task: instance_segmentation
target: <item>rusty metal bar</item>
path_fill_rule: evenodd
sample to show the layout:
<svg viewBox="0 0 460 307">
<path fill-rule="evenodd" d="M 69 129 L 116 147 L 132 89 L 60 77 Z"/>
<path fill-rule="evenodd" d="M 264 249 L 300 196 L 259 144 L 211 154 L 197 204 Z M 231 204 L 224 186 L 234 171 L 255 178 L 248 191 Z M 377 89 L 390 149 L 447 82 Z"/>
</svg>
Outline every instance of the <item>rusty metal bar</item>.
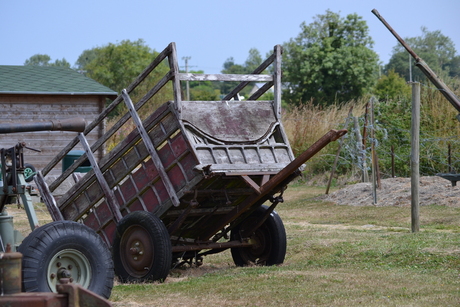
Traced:
<svg viewBox="0 0 460 307">
<path fill-rule="evenodd" d="M 245 241 L 242 242 L 238 241 L 230 241 L 228 242 L 220 242 L 218 243 L 212 242 L 200 244 L 187 245 L 179 246 L 174 246 L 172 247 L 172 251 L 173 253 L 177 252 L 194 251 L 199 251 L 205 249 L 224 249 L 238 247 L 248 247 L 253 245 L 252 243 Z"/>
<path fill-rule="evenodd" d="M 11 123 L 0 123 L 0 134 L 4 134 L 21 132 L 44 131 L 60 131 L 83 132 L 86 126 L 86 122 L 84 118 L 72 118 L 70 119 L 49 121 L 45 122 L 33 122 Z"/>
<path fill-rule="evenodd" d="M 434 72 L 430 68 L 408 45 L 396 32 L 386 21 L 379 13 L 376 9 L 373 9 L 372 12 L 387 28 L 395 37 L 408 52 L 416 61 L 416 65 L 441 92 L 448 101 L 460 112 L 460 100 Z"/>
</svg>

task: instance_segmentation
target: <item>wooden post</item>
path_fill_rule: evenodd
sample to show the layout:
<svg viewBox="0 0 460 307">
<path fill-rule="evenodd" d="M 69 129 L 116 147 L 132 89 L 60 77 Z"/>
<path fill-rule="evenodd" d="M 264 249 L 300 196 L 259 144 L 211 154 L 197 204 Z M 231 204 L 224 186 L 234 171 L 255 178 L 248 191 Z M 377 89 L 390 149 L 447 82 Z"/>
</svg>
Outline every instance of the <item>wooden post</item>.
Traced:
<svg viewBox="0 0 460 307">
<path fill-rule="evenodd" d="M 378 185 L 377 182 L 377 176 L 378 170 L 376 167 L 377 163 L 376 159 L 375 146 L 375 130 L 374 109 L 374 97 L 371 97 L 370 102 L 370 120 L 372 128 L 371 131 L 371 137 L 372 141 L 371 146 L 372 170 L 372 181 L 373 201 L 373 205 L 377 204 L 377 191 L 376 189 Z"/>
<path fill-rule="evenodd" d="M 418 232 L 420 227 L 419 214 L 419 180 L 420 176 L 419 171 L 419 144 L 420 122 L 420 83 L 416 82 L 412 82 L 412 109 L 411 132 L 411 201 L 411 226 L 412 232 Z"/>
<path fill-rule="evenodd" d="M 395 178 L 395 158 L 394 160 L 395 156 L 394 147 L 395 146 L 391 145 L 391 164 L 392 174 L 392 178 Z"/>
</svg>

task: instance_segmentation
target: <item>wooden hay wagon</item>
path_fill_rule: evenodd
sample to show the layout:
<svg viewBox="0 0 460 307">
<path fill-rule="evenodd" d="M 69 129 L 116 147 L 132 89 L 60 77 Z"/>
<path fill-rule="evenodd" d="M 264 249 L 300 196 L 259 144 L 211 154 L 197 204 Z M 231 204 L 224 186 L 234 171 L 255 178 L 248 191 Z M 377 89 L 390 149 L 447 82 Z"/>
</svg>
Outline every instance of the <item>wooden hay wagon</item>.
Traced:
<svg viewBox="0 0 460 307">
<path fill-rule="evenodd" d="M 338 131 L 332 130 L 296 159 L 293 154 L 281 122 L 281 46 L 275 46 L 274 53 L 250 75 L 217 75 L 181 73 L 178 67 L 175 44 L 171 43 L 112 104 L 39 173 L 36 180 L 43 198 L 54 220 L 80 221 L 96 231 L 112 249 L 115 271 L 122 281 L 164 280 L 172 266 L 185 262 L 200 264 L 204 255 L 230 249 L 235 264 L 241 266 L 251 264 L 274 265 L 284 262 L 286 247 L 286 236 L 283 223 L 273 208 L 282 200 L 283 192 L 289 182 L 299 175 L 302 164 L 330 142 L 345 134 L 345 130 Z M 182 101 L 180 83 L 184 81 L 241 81 L 232 92 L 219 101 Z M 88 144 L 85 135 L 100 124 L 117 106 L 124 103 L 127 107 L 127 113 L 93 144 Z M 81 144 L 86 152 L 53 182 L 47 185 L 43 177 L 77 145 Z M 87 159 L 93 168 L 76 181 L 72 188 L 57 200 L 51 193 Z M 170 68 L 155 85 L 151 86 L 143 97 L 133 105 L 129 94 L 138 89 L 144 80 L 163 64 Z M 116 146 L 97 161 L 94 154 L 112 137 L 124 130 L 129 119 L 135 126 Z M 145 104 L 166 86 L 172 89 L 172 100 L 162 105 L 151 114 L 145 111 Z M 261 88 L 244 101 L 238 101 L 239 92 L 251 82 L 265 83 Z M 269 101 L 257 100 L 273 86 L 275 99 Z M 273 74 L 261 74 L 271 65 Z"/>
</svg>

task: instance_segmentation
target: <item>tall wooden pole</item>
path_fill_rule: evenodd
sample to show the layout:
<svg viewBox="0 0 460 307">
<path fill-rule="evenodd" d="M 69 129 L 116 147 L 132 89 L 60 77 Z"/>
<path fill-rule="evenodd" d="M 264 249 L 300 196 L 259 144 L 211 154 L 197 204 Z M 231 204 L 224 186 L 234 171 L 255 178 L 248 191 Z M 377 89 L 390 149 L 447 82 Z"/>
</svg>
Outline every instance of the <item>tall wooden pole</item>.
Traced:
<svg viewBox="0 0 460 307">
<path fill-rule="evenodd" d="M 374 108 L 374 97 L 371 97 L 370 102 L 370 120 L 372 128 L 370 133 L 372 141 L 371 146 L 372 169 L 372 186 L 373 204 L 376 205 L 377 203 L 377 186 L 381 186 L 377 184 L 378 169 L 377 166 L 375 147 L 375 129 Z"/>
<path fill-rule="evenodd" d="M 420 83 L 416 82 L 412 82 L 412 109 L 411 132 L 411 226 L 412 232 L 418 232 L 420 227 L 419 212 L 419 181 L 420 177 L 419 170 L 419 145 L 420 123 Z"/>
</svg>

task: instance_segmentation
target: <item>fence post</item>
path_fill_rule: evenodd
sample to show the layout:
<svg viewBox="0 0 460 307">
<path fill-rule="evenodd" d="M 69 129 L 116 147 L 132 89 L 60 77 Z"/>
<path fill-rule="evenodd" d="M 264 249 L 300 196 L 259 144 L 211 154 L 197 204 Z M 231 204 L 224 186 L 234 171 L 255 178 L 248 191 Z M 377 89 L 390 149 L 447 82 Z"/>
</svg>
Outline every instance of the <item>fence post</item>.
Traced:
<svg viewBox="0 0 460 307">
<path fill-rule="evenodd" d="M 420 122 L 420 83 L 416 82 L 412 82 L 412 108 L 411 131 L 411 202 L 411 226 L 412 232 L 418 232 L 420 227 L 419 212 L 419 180 L 420 176 L 419 171 L 419 144 Z"/>
<path fill-rule="evenodd" d="M 379 172 L 378 168 L 377 155 L 375 149 L 375 129 L 374 106 L 375 98 L 371 96 L 370 103 L 370 112 L 371 134 L 370 132 L 372 142 L 371 145 L 372 170 L 372 185 L 373 205 L 377 204 L 377 187 L 380 187 L 379 175 L 378 172 Z"/>
</svg>

